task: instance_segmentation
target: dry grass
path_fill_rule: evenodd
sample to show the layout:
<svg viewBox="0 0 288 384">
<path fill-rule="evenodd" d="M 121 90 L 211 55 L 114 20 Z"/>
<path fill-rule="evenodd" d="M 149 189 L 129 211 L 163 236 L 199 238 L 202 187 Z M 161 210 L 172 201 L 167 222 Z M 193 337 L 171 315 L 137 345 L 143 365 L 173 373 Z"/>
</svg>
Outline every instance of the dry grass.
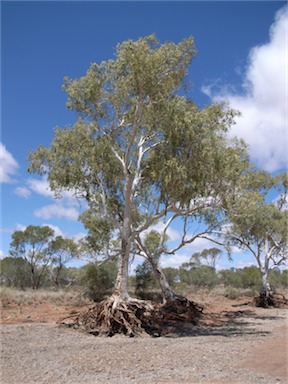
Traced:
<svg viewBox="0 0 288 384">
<path fill-rule="evenodd" d="M 35 290 L 29 289 L 25 290 L 21 290 L 5 287 L 0 287 L 0 302 L 3 307 L 7 307 L 11 304 L 22 305 L 30 305 L 37 304 L 50 303 L 57 306 L 59 305 L 83 306 L 89 304 L 90 302 L 84 295 L 82 291 L 74 289 L 75 290 L 63 290 L 65 289 L 53 290 L 43 289 Z"/>
</svg>

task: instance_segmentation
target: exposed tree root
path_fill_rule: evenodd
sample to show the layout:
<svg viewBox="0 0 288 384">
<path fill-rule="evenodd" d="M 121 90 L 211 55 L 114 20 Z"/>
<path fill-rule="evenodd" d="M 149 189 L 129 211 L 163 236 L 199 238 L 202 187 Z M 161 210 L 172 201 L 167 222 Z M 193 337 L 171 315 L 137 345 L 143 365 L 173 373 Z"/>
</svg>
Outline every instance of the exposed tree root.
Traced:
<svg viewBox="0 0 288 384">
<path fill-rule="evenodd" d="M 279 308 L 288 306 L 288 300 L 286 299 L 284 295 L 274 294 L 272 296 L 272 294 L 268 296 L 264 295 L 261 295 L 255 298 L 254 299 L 254 304 L 256 307 L 271 308 L 269 307 Z"/>
<path fill-rule="evenodd" d="M 112 336 L 116 334 L 123 334 L 131 337 L 143 335 L 160 336 L 166 328 L 171 327 L 171 324 L 182 322 L 196 324 L 202 312 L 202 308 L 195 303 L 185 298 L 171 300 L 162 305 L 158 304 L 153 305 L 148 302 L 131 298 L 126 300 L 121 299 L 117 296 L 113 296 L 108 299 L 96 304 L 91 308 L 83 312 L 65 318 L 58 321 L 59 324 L 78 329 L 96 336 L 101 335 Z"/>
</svg>

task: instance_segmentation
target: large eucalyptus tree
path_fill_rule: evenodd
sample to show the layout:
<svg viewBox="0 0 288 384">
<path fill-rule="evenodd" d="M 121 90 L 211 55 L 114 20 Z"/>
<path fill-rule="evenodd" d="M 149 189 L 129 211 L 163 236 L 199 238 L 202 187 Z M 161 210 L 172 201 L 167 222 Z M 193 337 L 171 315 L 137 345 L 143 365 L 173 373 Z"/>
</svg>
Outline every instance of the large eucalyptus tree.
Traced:
<svg viewBox="0 0 288 384">
<path fill-rule="evenodd" d="M 242 143 L 228 140 L 226 134 L 233 121 L 236 112 L 223 105 L 214 104 L 200 109 L 186 97 L 183 87 L 188 68 L 195 51 L 193 38 L 186 39 L 177 44 L 170 42 L 161 45 L 154 34 L 136 41 L 129 40 L 117 45 L 115 59 L 91 65 L 85 76 L 73 80 L 65 78 L 64 89 L 68 95 L 68 108 L 78 112 L 79 118 L 73 127 L 56 129 L 54 139 L 49 148 L 40 147 L 30 155 L 30 171 L 43 175 L 47 174 L 51 189 L 60 195 L 63 190 L 72 190 L 79 196 L 87 200 L 89 208 L 82 217 L 84 223 L 93 235 L 95 246 L 115 255 L 117 246 L 111 249 L 111 243 L 118 235 L 121 239 L 119 250 L 119 268 L 113 296 L 106 302 L 104 322 L 109 323 L 115 311 L 144 306 L 141 302 L 131 298 L 128 293 L 128 273 L 129 257 L 134 246 L 141 246 L 141 234 L 160 220 L 170 223 L 178 217 L 184 217 L 186 224 L 195 215 L 203 215 L 210 221 L 212 209 L 219 207 L 220 197 L 247 167 L 247 157 Z M 123 316 L 119 315 L 128 333 L 134 333 Z M 183 235 L 183 244 L 189 239 Z"/>
</svg>

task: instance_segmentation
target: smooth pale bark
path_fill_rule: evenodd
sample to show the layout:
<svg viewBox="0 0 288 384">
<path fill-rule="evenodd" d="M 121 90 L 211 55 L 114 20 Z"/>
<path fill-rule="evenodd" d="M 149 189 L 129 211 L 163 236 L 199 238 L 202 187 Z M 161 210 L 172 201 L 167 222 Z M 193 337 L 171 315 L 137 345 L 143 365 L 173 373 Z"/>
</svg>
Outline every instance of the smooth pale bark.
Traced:
<svg viewBox="0 0 288 384">
<path fill-rule="evenodd" d="M 162 270 L 154 259 L 155 258 L 147 256 L 149 261 L 152 267 L 154 273 L 159 283 L 162 293 L 163 297 L 163 301 L 164 303 L 167 301 L 172 300 L 177 298 L 178 296 L 173 290 L 167 280 L 165 275 Z"/>
<path fill-rule="evenodd" d="M 267 279 L 268 277 L 268 271 L 266 270 L 261 270 L 261 284 L 262 282 L 260 293 L 261 296 L 265 296 L 268 297 L 272 292 L 270 286 L 270 285 Z"/>
<path fill-rule="evenodd" d="M 115 295 L 125 300 L 129 299 L 128 288 L 128 275 L 129 259 L 131 248 L 131 201 L 132 179 L 131 174 L 127 170 L 126 177 L 125 202 L 124 218 L 123 223 L 123 227 L 121 237 L 121 252 L 120 256 L 118 274 L 116 280 L 114 291 L 114 295 Z"/>
<path fill-rule="evenodd" d="M 264 265 L 261 265 L 261 263 L 260 254 L 258 257 L 258 263 L 260 267 L 261 277 L 261 286 L 260 295 L 268 297 L 272 292 L 271 291 L 270 285 L 268 282 L 269 261 L 270 257 L 269 250 L 269 243 L 267 237 L 265 240 L 265 248 L 264 250 L 265 254 Z"/>
</svg>

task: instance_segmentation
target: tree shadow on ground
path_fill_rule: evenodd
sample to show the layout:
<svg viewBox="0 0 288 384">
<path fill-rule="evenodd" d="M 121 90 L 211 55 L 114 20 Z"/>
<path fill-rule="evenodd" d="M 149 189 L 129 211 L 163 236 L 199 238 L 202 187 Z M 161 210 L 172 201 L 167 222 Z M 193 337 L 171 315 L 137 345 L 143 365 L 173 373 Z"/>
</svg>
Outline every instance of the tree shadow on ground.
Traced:
<svg viewBox="0 0 288 384">
<path fill-rule="evenodd" d="M 272 332 L 266 331 L 256 330 L 256 325 L 255 320 L 280 320 L 284 318 L 281 316 L 260 316 L 251 310 L 245 310 L 243 311 L 224 311 L 221 313 L 215 313 L 203 314 L 203 316 L 197 324 L 193 324 L 183 321 L 171 321 L 167 324 L 163 324 L 162 333 L 158 336 L 167 337 L 186 337 L 209 336 L 238 337 L 250 335 L 265 336 Z"/>
</svg>

